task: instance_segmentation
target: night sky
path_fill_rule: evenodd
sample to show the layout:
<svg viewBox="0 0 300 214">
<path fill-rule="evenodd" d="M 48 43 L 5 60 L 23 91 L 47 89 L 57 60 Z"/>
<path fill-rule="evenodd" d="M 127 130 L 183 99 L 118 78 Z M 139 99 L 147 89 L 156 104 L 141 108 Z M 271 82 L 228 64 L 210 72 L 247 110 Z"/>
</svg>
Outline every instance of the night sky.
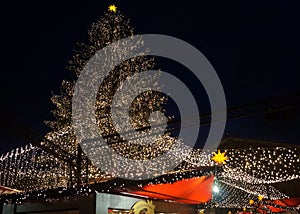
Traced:
<svg viewBox="0 0 300 214">
<path fill-rule="evenodd" d="M 1 3 L 1 103 L 0 113 L 2 118 L 9 118 L 13 121 L 18 121 L 44 135 L 48 130 L 42 121 L 53 119 L 50 112 L 54 106 L 50 103 L 51 92 L 58 94 L 60 84 L 63 79 L 71 78 L 72 74 L 65 69 L 67 62 L 71 57 L 77 41 L 87 41 L 87 30 L 92 22 L 98 20 L 110 3 L 114 3 L 131 22 L 137 33 L 150 33 L 170 35 L 184 40 L 196 47 L 208 58 L 218 74 L 223 85 L 227 100 L 228 107 L 249 103 L 283 95 L 300 92 L 299 76 L 300 68 L 300 32 L 299 25 L 300 15 L 296 1 L 281 1 L 277 0 L 269 1 L 225 1 L 219 2 L 209 1 L 164 1 L 160 0 L 142 1 L 104 1 L 99 0 L 75 1 L 66 0 L 20 1 Z M 295 106 L 296 114 L 291 118 L 287 119 L 280 116 L 277 120 L 271 121 L 266 120 L 265 115 L 261 114 L 241 119 L 228 121 L 225 133 L 234 136 L 283 142 L 299 145 L 299 129 L 300 115 L 299 106 Z M 0 154 L 27 143 L 6 127 L 1 126 Z"/>
</svg>

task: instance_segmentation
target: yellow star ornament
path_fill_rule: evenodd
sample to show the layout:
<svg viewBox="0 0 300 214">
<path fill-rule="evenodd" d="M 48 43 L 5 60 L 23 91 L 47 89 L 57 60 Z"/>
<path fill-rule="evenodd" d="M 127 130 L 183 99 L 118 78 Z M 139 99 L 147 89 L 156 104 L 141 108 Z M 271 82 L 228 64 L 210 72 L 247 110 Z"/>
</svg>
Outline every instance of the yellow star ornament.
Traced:
<svg viewBox="0 0 300 214">
<path fill-rule="evenodd" d="M 255 203 L 254 200 L 250 199 L 252 200 L 249 200 L 249 204 L 252 205 Z"/>
<path fill-rule="evenodd" d="M 117 7 L 113 4 L 109 6 L 108 9 L 109 11 L 116 12 L 117 11 Z"/>
<path fill-rule="evenodd" d="M 258 197 L 259 202 L 260 200 L 261 202 L 264 198 L 264 196 L 260 195 Z"/>
<path fill-rule="evenodd" d="M 226 152 L 221 153 L 219 149 L 217 154 L 216 152 L 213 153 L 213 157 L 211 159 L 215 162 L 220 165 L 222 164 L 226 164 L 225 160 L 226 161 L 228 160 L 228 158 L 229 157 L 225 156 Z"/>
</svg>

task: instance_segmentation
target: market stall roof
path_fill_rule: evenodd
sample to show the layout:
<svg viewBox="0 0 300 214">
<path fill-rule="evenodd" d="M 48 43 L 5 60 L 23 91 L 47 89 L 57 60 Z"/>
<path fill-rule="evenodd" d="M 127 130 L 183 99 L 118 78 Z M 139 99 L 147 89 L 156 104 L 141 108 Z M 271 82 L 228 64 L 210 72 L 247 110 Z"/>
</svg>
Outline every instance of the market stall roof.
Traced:
<svg viewBox="0 0 300 214">
<path fill-rule="evenodd" d="M 284 213 L 288 211 L 287 207 L 292 207 L 296 208 L 296 207 L 300 206 L 300 197 L 296 197 L 298 198 L 288 198 L 275 200 L 271 201 L 267 201 L 268 203 L 267 205 L 263 205 L 263 203 L 257 210 L 261 213 L 269 213 L 270 211 L 273 213 Z"/>
<path fill-rule="evenodd" d="M 299 205 L 300 205 L 300 197 L 296 197 L 298 198 L 289 198 L 277 200 L 274 201 L 274 204 L 282 206 L 286 206 L 295 207 Z"/>
<path fill-rule="evenodd" d="M 2 186 L 0 186 L 0 195 L 3 194 L 9 194 L 18 193 L 23 192 L 15 189 L 14 189 Z"/>
<path fill-rule="evenodd" d="M 212 197 L 212 187 L 214 180 L 214 176 L 203 176 L 199 177 L 180 180 L 173 183 L 158 184 L 152 185 L 147 185 L 140 189 L 141 190 L 132 191 L 130 192 L 137 195 L 146 196 L 152 198 L 167 200 L 171 200 L 177 202 L 185 203 L 190 204 L 198 204 L 205 203 L 210 201 Z"/>
</svg>

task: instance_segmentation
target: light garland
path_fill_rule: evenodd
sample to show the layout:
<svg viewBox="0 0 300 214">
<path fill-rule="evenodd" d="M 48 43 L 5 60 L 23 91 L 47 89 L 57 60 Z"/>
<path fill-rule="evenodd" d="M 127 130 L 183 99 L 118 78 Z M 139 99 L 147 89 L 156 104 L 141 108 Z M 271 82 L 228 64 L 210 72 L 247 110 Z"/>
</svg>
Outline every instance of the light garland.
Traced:
<svg viewBox="0 0 300 214">
<path fill-rule="evenodd" d="M 27 200 L 55 200 L 56 198 L 79 194 L 93 194 L 97 189 L 103 192 L 114 192 L 117 187 L 126 191 L 127 186 L 134 185 L 140 187 L 147 184 L 171 183 L 186 178 L 215 174 L 217 184 L 220 190 L 218 194 L 214 194 L 213 200 L 207 205 L 211 207 L 240 207 L 248 204 L 250 200 L 260 195 L 267 199 L 279 199 L 288 197 L 269 184 L 292 180 L 300 178 L 300 149 L 289 147 L 237 149 L 226 149 L 226 154 L 219 156 L 215 156 L 215 160 L 221 165 L 228 159 L 226 165 L 218 166 L 211 158 L 214 151 L 197 149 L 192 150 L 191 154 L 172 172 L 164 172 L 155 179 L 138 183 L 121 181 L 110 181 L 118 169 L 112 165 L 112 174 L 106 174 L 89 162 L 84 153 L 79 165 L 74 158 L 79 156 L 78 144 L 72 125 L 72 99 L 75 81 L 63 80 L 61 87 L 61 94 L 52 96 L 51 100 L 56 107 L 53 111 L 56 120 L 45 122 L 52 130 L 45 137 L 41 144 L 52 151 L 56 151 L 58 146 L 64 153 L 56 157 L 34 146 L 30 145 L 16 149 L 0 157 L 0 185 L 24 191 L 22 194 L 0 197 L 2 203 L 20 203 Z M 110 108 L 113 96 L 117 88 L 126 78 L 139 72 L 151 69 L 154 65 L 154 60 L 142 56 L 130 59 L 117 66 L 106 78 L 101 86 L 95 103 L 97 124 L 102 135 L 106 138 L 108 143 L 114 151 L 127 158 L 138 160 L 146 160 L 155 158 L 166 152 L 172 146 L 177 146 L 180 152 L 169 155 L 169 159 L 186 157 L 191 148 L 178 141 L 167 132 L 150 145 L 144 146 L 130 144 L 117 134 L 110 116 Z M 89 44 L 80 44 L 81 50 L 75 52 L 74 56 L 69 65 L 69 69 L 79 76 L 82 69 L 90 58 L 99 50 L 117 40 L 133 35 L 133 29 L 115 7 L 105 14 L 98 22 L 94 23 L 88 32 Z M 147 91 L 135 99 L 130 110 L 130 116 L 132 120 L 132 124 L 136 129 L 147 128 L 150 113 L 157 110 L 164 112 L 160 106 L 167 101 L 167 97 L 152 91 Z M 103 155 L 96 145 L 90 144 L 92 156 Z M 86 173 L 77 174 L 77 181 L 71 181 L 72 175 L 78 173 L 78 168 L 86 169 Z M 130 93 L 122 99 L 117 107 L 121 108 L 125 100 L 132 98 Z M 141 40 L 132 46 L 132 50 L 144 46 Z M 76 182 L 88 182 L 85 186 L 71 186 Z M 71 162 L 69 163 L 62 161 L 59 156 L 63 156 Z M 149 82 L 156 83 L 158 76 L 154 76 Z M 164 169 L 168 169 L 168 163 L 160 163 Z M 124 167 L 123 171 L 131 171 L 130 165 L 128 169 Z M 108 63 L 112 59 L 103 59 Z M 147 173 L 147 171 L 139 171 L 138 173 Z M 90 186 L 94 181 L 95 187 Z M 169 117 L 169 122 L 174 118 Z M 133 91 L 138 89 L 133 87 Z"/>
<path fill-rule="evenodd" d="M 67 188 L 69 180 L 69 169 L 67 165 L 61 162 L 56 158 L 46 159 L 50 156 L 40 149 L 29 145 L 24 148 L 17 149 L 0 157 L 0 175 L 1 181 L 0 185 L 22 190 L 26 191 L 33 191 L 63 187 Z M 280 181 L 283 179 L 298 178 L 299 174 L 294 174 L 287 176 L 285 170 L 278 171 L 285 174 L 277 174 L 280 179 L 268 176 L 273 180 L 266 180 L 265 172 L 256 173 L 252 175 L 247 174 L 248 165 L 242 164 L 250 157 L 257 161 L 265 156 L 257 156 L 256 158 L 246 150 L 240 150 L 240 151 L 228 149 L 227 152 L 229 160 L 227 164 L 223 166 L 218 171 L 217 177 L 218 185 L 220 185 L 221 193 L 227 195 L 221 195 L 220 197 L 227 200 L 218 203 L 218 206 L 231 206 L 235 207 L 238 204 L 245 203 L 254 198 L 260 195 L 267 199 L 273 200 L 278 199 L 287 198 L 288 196 L 280 192 L 272 186 L 270 184 Z M 164 177 L 148 181 L 154 183 L 174 182 L 184 178 L 208 175 L 214 172 L 214 165 L 211 160 L 211 156 L 204 154 L 198 156 L 202 158 L 206 157 L 206 160 L 202 159 L 202 161 L 196 159 L 195 153 L 200 151 L 194 150 L 194 156 L 190 159 L 195 160 L 195 164 L 185 162 L 178 166 L 176 173 L 169 173 L 168 178 Z M 299 148 L 277 148 L 265 149 L 261 148 L 254 151 L 258 151 L 267 150 L 262 154 L 276 154 L 280 157 L 291 154 L 287 156 L 296 158 L 299 153 Z M 101 174 L 98 169 L 91 170 L 88 177 L 100 180 L 111 179 L 109 175 Z M 296 159 L 290 158 L 291 163 L 300 163 Z M 267 162 L 268 167 L 272 167 L 273 161 Z M 293 169 L 299 168 L 299 164 L 294 164 Z M 284 169 L 284 165 L 287 164 L 287 158 L 282 164 Z M 261 152 L 254 152 L 254 154 L 260 155 Z M 206 172 L 200 169 L 209 169 Z M 280 166 L 276 163 L 276 169 Z M 201 161 L 202 166 L 198 166 Z M 240 195 L 236 198 L 234 195 Z M 274 155 L 272 158 L 277 159 Z M 233 198 L 231 200 L 228 195 Z"/>
</svg>

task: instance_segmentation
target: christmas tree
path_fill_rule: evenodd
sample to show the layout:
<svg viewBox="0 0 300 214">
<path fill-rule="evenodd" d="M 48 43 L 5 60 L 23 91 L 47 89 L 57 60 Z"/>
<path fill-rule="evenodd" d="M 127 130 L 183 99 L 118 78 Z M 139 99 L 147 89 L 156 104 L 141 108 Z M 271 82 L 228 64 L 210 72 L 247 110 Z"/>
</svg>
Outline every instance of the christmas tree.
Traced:
<svg viewBox="0 0 300 214">
<path fill-rule="evenodd" d="M 146 146 L 138 144 L 130 144 L 121 136 L 117 132 L 113 124 L 111 116 L 111 107 L 113 98 L 116 91 L 125 80 L 137 73 L 153 69 L 154 63 L 154 59 L 144 56 L 139 56 L 126 60 L 117 66 L 106 76 L 99 89 L 95 103 L 96 110 L 95 115 L 100 132 L 114 151 L 127 158 L 138 160 L 142 160 L 154 158 L 163 153 L 173 145 L 175 139 L 169 136 L 168 132 L 161 136 L 154 142 Z M 73 162 L 75 173 L 79 182 L 84 176 L 81 174 L 82 168 L 88 164 L 88 158 L 84 156 L 77 141 L 72 124 L 72 99 L 76 80 L 72 81 L 64 80 L 61 85 L 61 90 L 59 95 L 53 95 L 51 101 L 56 107 L 52 112 L 55 118 L 55 121 L 46 121 L 46 124 L 53 130 L 44 136 L 46 140 L 42 142 L 45 146 L 50 147 L 57 146 L 70 155 L 70 160 L 73 156 Z M 80 75 L 82 70 L 89 60 L 100 50 L 110 44 L 124 38 L 129 37 L 134 35 L 134 29 L 129 25 L 129 21 L 118 11 L 114 5 L 111 5 L 108 10 L 97 22 L 93 23 L 88 31 L 88 43 L 78 43 L 78 48 L 75 52 L 73 57 L 69 62 L 68 69 L 76 74 L 77 78 Z M 156 91 L 148 90 L 143 93 L 134 99 L 129 110 L 129 114 L 132 124 L 127 124 L 132 126 L 135 130 L 145 132 L 150 129 L 149 122 L 150 114 L 155 111 L 159 111 L 163 112 L 162 104 L 166 103 L 167 97 Z M 104 176 L 97 168 L 90 164 L 87 175 L 89 180 Z M 146 80 L 155 84 L 158 76 L 154 76 Z M 139 40 L 134 46 L 135 48 L 143 46 L 143 41 Z M 133 98 L 129 92 L 126 97 L 120 98 L 125 100 Z M 119 107 L 122 108 L 122 100 L 119 100 Z M 105 63 L 109 63 L 109 59 L 105 59 Z M 132 92 L 136 91 L 133 86 Z"/>
</svg>

